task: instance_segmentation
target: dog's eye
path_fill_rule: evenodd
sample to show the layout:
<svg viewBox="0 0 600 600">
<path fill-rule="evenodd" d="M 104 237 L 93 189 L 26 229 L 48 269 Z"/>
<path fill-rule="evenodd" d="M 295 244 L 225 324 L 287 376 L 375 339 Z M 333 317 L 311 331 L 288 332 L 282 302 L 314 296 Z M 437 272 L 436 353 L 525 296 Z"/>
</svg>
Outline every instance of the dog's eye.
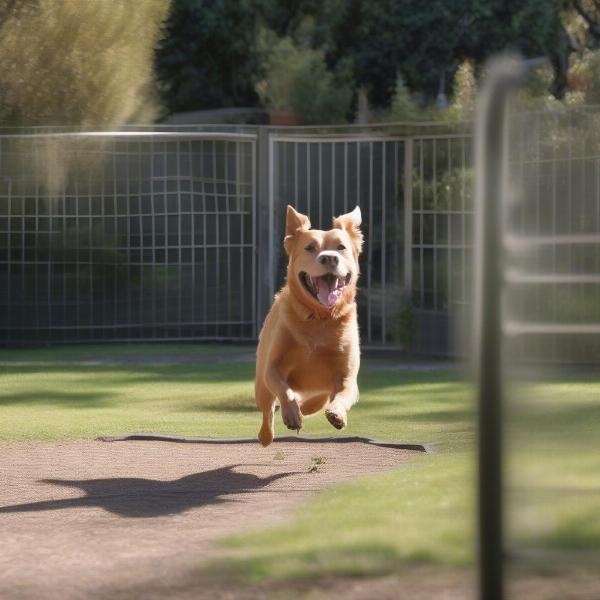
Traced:
<svg viewBox="0 0 600 600">
<path fill-rule="evenodd" d="M 314 244 L 311 244 L 305 247 L 305 249 L 306 251 L 310 252 L 314 252 L 316 248 Z"/>
<path fill-rule="evenodd" d="M 346 246 L 345 246 L 342 244 L 340 244 L 337 248 L 338 251 L 341 251 L 346 250 Z"/>
</svg>

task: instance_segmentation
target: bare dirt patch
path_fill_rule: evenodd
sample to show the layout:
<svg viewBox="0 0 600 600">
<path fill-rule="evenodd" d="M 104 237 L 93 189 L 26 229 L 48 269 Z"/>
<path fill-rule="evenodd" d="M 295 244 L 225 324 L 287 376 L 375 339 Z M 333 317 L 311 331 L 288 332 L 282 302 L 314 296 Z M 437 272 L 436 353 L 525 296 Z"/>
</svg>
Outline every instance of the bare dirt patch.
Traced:
<svg viewBox="0 0 600 600">
<path fill-rule="evenodd" d="M 256 443 L 205 444 L 201 443 L 180 444 L 161 441 L 123 441 L 114 443 L 86 440 L 59 442 L 21 442 L 3 446 L 0 459 L 0 597 L 4 599 L 101 597 L 118 593 L 119 597 L 149 597 L 154 581 L 163 589 L 179 589 L 182 598 L 193 591 L 181 589 L 181 576 L 213 556 L 215 540 L 228 534 L 284 520 L 291 509 L 327 485 L 361 475 L 389 470 L 416 455 L 411 450 L 367 444 L 359 441 L 298 443 L 281 441 L 264 450 Z M 193 597 L 204 597 L 196 587 Z"/>
</svg>

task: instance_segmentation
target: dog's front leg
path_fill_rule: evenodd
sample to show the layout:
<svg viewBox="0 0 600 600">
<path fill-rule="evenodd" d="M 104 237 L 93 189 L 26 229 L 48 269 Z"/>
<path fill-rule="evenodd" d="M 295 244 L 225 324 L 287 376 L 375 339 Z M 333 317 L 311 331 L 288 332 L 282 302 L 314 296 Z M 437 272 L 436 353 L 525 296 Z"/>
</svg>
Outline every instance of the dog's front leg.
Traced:
<svg viewBox="0 0 600 600">
<path fill-rule="evenodd" d="M 337 392 L 325 412 L 326 417 L 331 424 L 337 429 L 343 429 L 347 424 L 347 411 L 358 401 L 359 393 L 355 375 L 343 379 L 340 389 Z"/>
<path fill-rule="evenodd" d="M 289 429 L 299 431 L 302 427 L 303 420 L 298 399 L 295 392 L 291 389 L 277 368 L 273 366 L 266 372 L 266 381 L 269 388 L 277 397 L 280 403 L 283 422 Z"/>
</svg>

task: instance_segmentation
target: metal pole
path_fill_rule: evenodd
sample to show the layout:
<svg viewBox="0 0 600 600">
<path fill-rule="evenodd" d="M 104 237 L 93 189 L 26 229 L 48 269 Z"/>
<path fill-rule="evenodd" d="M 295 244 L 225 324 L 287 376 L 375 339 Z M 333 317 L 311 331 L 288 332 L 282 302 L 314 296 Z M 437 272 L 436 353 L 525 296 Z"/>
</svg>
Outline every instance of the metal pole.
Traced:
<svg viewBox="0 0 600 600">
<path fill-rule="evenodd" d="M 404 202 L 404 292 L 405 300 L 409 305 L 412 300 L 412 265 L 413 259 L 412 255 L 413 235 L 413 138 L 406 138 L 404 141 L 404 184 L 403 188 Z"/>
<path fill-rule="evenodd" d="M 479 430 L 478 449 L 479 463 L 478 486 L 479 512 L 479 587 L 481 600 L 501 600 L 503 596 L 502 413 L 502 320 L 502 256 L 503 204 L 506 197 L 506 127 L 507 104 L 511 88 L 518 82 L 524 70 L 523 63 L 514 59 L 504 57 L 490 61 L 488 75 L 477 103 L 475 158 L 476 261 L 475 266 L 475 340 L 474 349 L 477 365 L 478 426 Z"/>
<path fill-rule="evenodd" d="M 259 131 L 255 149 L 257 153 L 256 170 L 256 198 L 257 202 L 255 207 L 256 239 L 256 244 L 255 248 L 257 264 L 257 302 L 256 327 L 259 331 L 269 309 L 274 291 L 273 240 L 274 217 L 272 207 L 272 188 L 271 179 L 274 175 L 271 169 L 270 158 L 271 145 L 268 129 L 261 127 Z"/>
</svg>

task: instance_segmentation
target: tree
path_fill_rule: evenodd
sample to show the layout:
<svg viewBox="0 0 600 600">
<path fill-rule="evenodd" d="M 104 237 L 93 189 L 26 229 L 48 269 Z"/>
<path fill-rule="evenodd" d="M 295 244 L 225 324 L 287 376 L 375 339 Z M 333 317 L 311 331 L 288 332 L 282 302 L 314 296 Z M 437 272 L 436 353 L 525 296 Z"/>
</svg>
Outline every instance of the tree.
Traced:
<svg viewBox="0 0 600 600">
<path fill-rule="evenodd" d="M 422 106 L 430 102 L 441 92 L 445 96 L 459 66 L 466 61 L 472 62 L 475 78 L 488 57 L 503 50 L 514 50 L 529 58 L 547 56 L 555 71 L 550 91 L 561 98 L 567 87 L 567 74 L 577 48 L 587 44 L 600 45 L 600 0 L 411 0 L 175 0 L 165 39 L 157 58 L 165 100 L 172 111 L 236 105 L 255 105 L 260 103 L 253 84 L 264 79 L 277 40 L 287 36 L 298 48 L 322 52 L 328 73 L 335 75 L 342 68 L 350 71 L 353 90 L 367 89 L 370 103 L 376 110 L 390 107 L 399 74 L 411 96 Z M 265 29 L 274 33 L 272 46 L 265 49 L 259 42 L 260 32 Z"/>
<path fill-rule="evenodd" d="M 254 106 L 258 99 L 253 87 L 260 61 L 257 45 L 258 14 L 251 0 L 174 0 L 169 18 L 166 25 L 166 34 L 157 51 L 156 64 L 161 86 L 162 98 L 169 110 L 175 111 L 234 106 Z"/>
<path fill-rule="evenodd" d="M 563 98 L 568 86 L 568 75 L 575 62 L 575 71 L 586 72 L 589 80 L 590 74 L 590 63 L 594 63 L 595 59 L 589 55 L 600 49 L 600 2 L 596 0 L 562 0 L 562 19 L 559 40 L 550 55 L 555 75 L 551 90 L 557 98 Z M 593 85 L 594 81 L 588 81 Z"/>
<path fill-rule="evenodd" d="M 472 58 L 477 68 L 492 54 L 508 48 L 519 51 L 527 57 L 546 55 L 551 53 L 560 34 L 560 0 L 432 0 L 428 2 L 417 0 L 377 0 L 328 0 L 317 17 L 322 42 L 328 48 L 327 57 L 330 68 L 343 58 L 350 58 L 354 65 L 354 73 L 358 85 L 366 85 L 371 91 L 371 101 L 378 106 L 389 105 L 398 73 L 400 73 L 409 89 L 420 93 L 424 99 L 433 99 L 440 90 L 440 82 L 450 80 L 461 61 Z"/>
</svg>

